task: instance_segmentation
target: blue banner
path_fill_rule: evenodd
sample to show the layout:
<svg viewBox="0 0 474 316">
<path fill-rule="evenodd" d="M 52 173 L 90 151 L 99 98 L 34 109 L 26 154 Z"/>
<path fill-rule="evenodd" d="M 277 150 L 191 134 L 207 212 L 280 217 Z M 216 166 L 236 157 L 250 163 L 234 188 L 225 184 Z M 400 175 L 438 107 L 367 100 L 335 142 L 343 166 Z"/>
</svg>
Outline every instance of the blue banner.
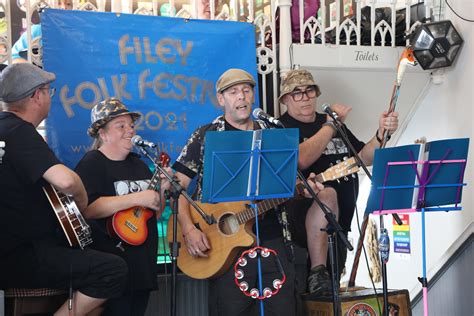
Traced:
<svg viewBox="0 0 474 316">
<path fill-rule="evenodd" d="M 43 60 L 45 70 L 55 73 L 58 79 L 51 85 L 57 89 L 47 121 L 46 134 L 48 143 L 62 161 L 73 168 L 93 143 L 86 131 L 90 124 L 90 109 L 101 100 L 114 96 L 119 98 L 130 110 L 142 112 L 143 116 L 137 123 L 137 133 L 143 138 L 154 142 L 174 160 L 195 128 L 210 121 L 223 112 L 215 97 L 215 83 L 221 74 L 229 68 L 243 68 L 256 77 L 255 31 L 253 25 L 248 23 L 186 19 L 136 15 L 47 9 L 42 15 L 43 49 Z"/>
</svg>

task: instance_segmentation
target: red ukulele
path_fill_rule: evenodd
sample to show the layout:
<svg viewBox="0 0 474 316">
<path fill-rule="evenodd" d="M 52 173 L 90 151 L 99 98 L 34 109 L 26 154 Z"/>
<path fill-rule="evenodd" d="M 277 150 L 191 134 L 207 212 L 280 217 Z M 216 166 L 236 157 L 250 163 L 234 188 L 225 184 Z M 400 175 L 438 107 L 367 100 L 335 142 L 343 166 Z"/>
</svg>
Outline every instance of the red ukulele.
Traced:
<svg viewBox="0 0 474 316">
<path fill-rule="evenodd" d="M 147 221 L 154 215 L 154 211 L 141 206 L 137 206 L 122 210 L 117 212 L 107 220 L 107 229 L 110 236 L 119 238 L 128 244 L 135 246 L 143 244 L 146 239 L 148 234 Z M 160 173 L 158 168 L 151 178 L 148 189 L 159 191 L 160 189 Z M 167 153 L 161 152 L 159 158 L 159 163 L 164 167 L 168 166 L 170 159 Z"/>
</svg>

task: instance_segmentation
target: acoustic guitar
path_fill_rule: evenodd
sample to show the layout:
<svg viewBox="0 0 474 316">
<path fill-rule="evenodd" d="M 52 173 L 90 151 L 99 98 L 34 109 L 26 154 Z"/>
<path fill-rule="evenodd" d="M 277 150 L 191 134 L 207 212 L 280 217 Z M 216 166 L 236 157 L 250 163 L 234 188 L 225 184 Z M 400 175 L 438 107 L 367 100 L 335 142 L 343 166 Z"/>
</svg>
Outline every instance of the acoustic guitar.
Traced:
<svg viewBox="0 0 474 316">
<path fill-rule="evenodd" d="M 191 256 L 184 248 L 184 239 L 179 224 L 177 233 L 178 241 L 182 246 L 179 251 L 179 255 L 177 263 L 182 272 L 191 277 L 197 279 L 203 279 L 216 277 L 228 270 L 232 264 L 240 249 L 244 247 L 249 247 L 255 244 L 256 238 L 252 231 L 252 227 L 255 220 L 255 213 L 254 209 L 250 207 L 249 202 L 244 202 L 228 202 L 216 204 L 201 203 L 197 202 L 206 214 L 213 215 L 217 222 L 216 224 L 208 225 L 197 212 L 190 211 L 190 214 L 193 222 L 197 228 L 204 232 L 212 248 L 206 252 L 208 258 L 195 257 Z M 353 157 L 339 163 L 316 176 L 316 181 L 320 182 L 324 182 L 338 179 L 357 172 L 359 168 Z M 258 216 L 273 208 L 289 200 L 289 198 L 276 198 L 257 202 Z M 170 243 L 173 234 L 172 230 L 173 217 L 171 216 L 168 223 L 167 236 Z M 297 184 L 297 192 L 301 193 L 303 189 L 303 184 Z"/>
<path fill-rule="evenodd" d="M 55 187 L 49 184 L 43 187 L 43 189 L 49 201 L 64 233 L 71 247 L 80 247 L 82 250 L 86 246 L 92 243 L 91 230 L 89 226 L 86 222 L 75 202 L 70 197 L 59 191 Z"/>
<path fill-rule="evenodd" d="M 138 246 L 144 243 L 148 235 L 147 221 L 154 215 L 154 211 L 142 206 L 137 206 L 122 210 L 117 212 L 107 220 L 107 230 L 110 236 L 120 239 L 130 245 Z M 148 189 L 160 191 L 160 172 L 158 168 L 153 175 L 148 186 Z M 170 159 L 167 153 L 161 152 L 159 158 L 159 164 L 164 167 L 168 166 Z"/>
</svg>

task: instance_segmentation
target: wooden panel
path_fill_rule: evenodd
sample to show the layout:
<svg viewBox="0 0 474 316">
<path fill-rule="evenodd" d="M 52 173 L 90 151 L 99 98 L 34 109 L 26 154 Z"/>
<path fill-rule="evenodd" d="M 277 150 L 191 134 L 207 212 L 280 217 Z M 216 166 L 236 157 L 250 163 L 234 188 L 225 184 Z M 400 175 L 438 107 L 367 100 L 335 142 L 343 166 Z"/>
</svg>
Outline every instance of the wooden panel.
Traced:
<svg viewBox="0 0 474 316">
<path fill-rule="evenodd" d="M 358 290 L 349 290 L 347 293 L 341 290 L 340 297 L 340 310 L 342 311 L 342 315 L 368 315 L 373 316 L 380 315 L 378 304 L 382 310 L 383 308 L 383 297 L 381 289 L 377 290 L 377 297 L 372 289 L 360 289 Z M 309 316 L 331 316 L 333 310 L 332 297 L 328 296 L 327 297 L 306 295 L 302 297 L 305 301 Z M 394 313 L 389 315 L 406 316 L 412 316 L 409 298 L 408 290 L 390 290 L 388 300 Z M 376 303 L 378 298 L 379 304 Z"/>
</svg>

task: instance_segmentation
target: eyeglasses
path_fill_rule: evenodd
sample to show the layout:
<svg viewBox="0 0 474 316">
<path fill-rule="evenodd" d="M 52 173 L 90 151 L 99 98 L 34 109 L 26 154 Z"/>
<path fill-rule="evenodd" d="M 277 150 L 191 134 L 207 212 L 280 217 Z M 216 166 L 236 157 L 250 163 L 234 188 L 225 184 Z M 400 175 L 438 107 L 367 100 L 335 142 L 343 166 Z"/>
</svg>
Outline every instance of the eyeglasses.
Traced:
<svg viewBox="0 0 474 316">
<path fill-rule="evenodd" d="M 305 95 L 310 99 L 315 98 L 317 93 L 316 92 L 316 88 L 314 87 L 310 87 L 303 91 L 299 90 L 297 90 L 291 93 L 290 94 L 294 101 L 300 101 L 302 100 L 304 95 Z"/>
<path fill-rule="evenodd" d="M 43 87 L 38 89 L 43 90 L 48 90 L 48 92 L 51 98 L 55 95 L 56 89 L 57 88 L 52 87 L 46 88 L 48 87 Z"/>
</svg>

